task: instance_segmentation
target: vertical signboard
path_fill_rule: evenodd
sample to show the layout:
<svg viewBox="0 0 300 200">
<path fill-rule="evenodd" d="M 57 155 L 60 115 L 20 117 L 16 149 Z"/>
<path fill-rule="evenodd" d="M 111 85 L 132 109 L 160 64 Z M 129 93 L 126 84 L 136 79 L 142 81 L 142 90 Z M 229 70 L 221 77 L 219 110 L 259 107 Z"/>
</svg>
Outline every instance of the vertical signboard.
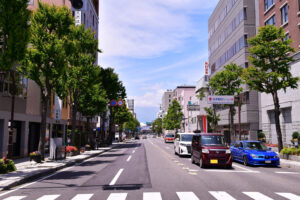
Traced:
<svg viewBox="0 0 300 200">
<path fill-rule="evenodd" d="M 208 62 L 205 62 L 205 75 L 209 75 L 209 69 Z"/>
<path fill-rule="evenodd" d="M 75 24 L 76 26 L 81 24 L 81 11 L 77 10 L 75 12 Z"/>
</svg>

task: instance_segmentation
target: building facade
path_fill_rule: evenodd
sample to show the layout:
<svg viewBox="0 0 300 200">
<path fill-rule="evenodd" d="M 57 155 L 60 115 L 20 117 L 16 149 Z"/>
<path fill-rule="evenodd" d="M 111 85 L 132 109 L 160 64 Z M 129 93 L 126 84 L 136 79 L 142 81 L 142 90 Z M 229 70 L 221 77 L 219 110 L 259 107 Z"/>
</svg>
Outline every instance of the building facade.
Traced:
<svg viewBox="0 0 300 200">
<path fill-rule="evenodd" d="M 181 130 L 179 131 L 183 132 L 187 132 L 189 127 L 188 121 L 189 117 L 189 113 L 187 107 L 188 105 L 191 101 L 193 96 L 195 96 L 195 86 L 177 86 L 175 90 L 173 91 L 174 97 L 172 98 L 176 99 L 179 103 L 182 109 L 184 116 L 182 120 Z"/>
<path fill-rule="evenodd" d="M 247 39 L 256 35 L 256 25 L 257 21 L 256 14 L 256 0 L 221 0 L 217 5 L 209 19 L 208 25 L 209 37 L 209 56 L 210 78 L 218 72 L 224 69 L 224 66 L 231 63 L 234 63 L 242 67 L 248 67 L 248 59 L 249 54 L 248 50 Z M 242 99 L 244 99 L 241 111 L 241 128 L 244 139 L 256 139 L 259 128 L 259 116 L 258 93 L 254 91 L 248 91 L 246 86 L 244 86 L 244 91 Z M 220 114 L 221 122 L 220 120 L 218 129 L 225 134 L 229 134 L 229 109 L 224 106 L 218 106 L 217 114 Z M 235 137 L 238 134 L 238 116 L 236 113 L 234 120 Z"/>
<path fill-rule="evenodd" d="M 173 90 L 168 89 L 166 92 L 165 91 L 162 97 L 162 102 L 160 106 L 160 110 L 159 112 L 160 118 L 164 118 L 166 115 L 169 107 L 172 103 L 173 97 Z"/>
<path fill-rule="evenodd" d="M 294 42 L 290 45 L 297 51 L 294 55 L 295 61 L 290 64 L 291 68 L 291 72 L 293 76 L 300 76 L 300 5 L 300 0 L 288 0 L 284 1 L 274 0 L 266 0 L 264 1 L 259 1 L 259 25 L 264 26 L 269 24 L 283 28 L 287 38 L 291 38 Z M 284 146 L 291 145 L 292 133 L 296 131 L 300 132 L 300 120 L 299 116 L 300 104 L 300 88 L 293 90 L 289 88 L 285 92 L 282 90 L 278 92 L 281 112 L 280 119 L 283 142 Z M 267 142 L 277 144 L 277 137 L 275 125 L 274 106 L 272 96 L 264 93 L 261 93 L 261 109 L 262 129 L 266 136 Z"/>
</svg>

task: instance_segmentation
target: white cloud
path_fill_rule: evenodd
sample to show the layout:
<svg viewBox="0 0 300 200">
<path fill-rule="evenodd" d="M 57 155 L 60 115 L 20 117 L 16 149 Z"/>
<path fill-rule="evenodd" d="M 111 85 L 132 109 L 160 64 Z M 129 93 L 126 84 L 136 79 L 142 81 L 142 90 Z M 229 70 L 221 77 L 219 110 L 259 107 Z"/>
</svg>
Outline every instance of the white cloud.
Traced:
<svg viewBox="0 0 300 200">
<path fill-rule="evenodd" d="M 102 56 L 116 56 L 139 57 L 151 57 L 160 55 L 167 51 L 177 49 L 183 46 L 184 42 L 184 39 L 195 36 L 197 31 L 193 24 L 192 20 L 188 14 L 188 11 L 195 10 L 201 11 L 215 5 L 216 0 L 144 0 L 140 1 L 132 0 L 119 0 L 115 1 L 103 1 L 100 6 L 100 47 L 103 51 Z"/>
<path fill-rule="evenodd" d="M 129 99 L 134 99 L 135 103 L 135 107 L 153 107 L 158 108 L 161 102 L 162 94 L 163 96 L 164 90 L 162 89 L 157 89 L 155 90 L 149 91 L 144 94 L 145 95 L 139 96 L 130 96 Z"/>
</svg>

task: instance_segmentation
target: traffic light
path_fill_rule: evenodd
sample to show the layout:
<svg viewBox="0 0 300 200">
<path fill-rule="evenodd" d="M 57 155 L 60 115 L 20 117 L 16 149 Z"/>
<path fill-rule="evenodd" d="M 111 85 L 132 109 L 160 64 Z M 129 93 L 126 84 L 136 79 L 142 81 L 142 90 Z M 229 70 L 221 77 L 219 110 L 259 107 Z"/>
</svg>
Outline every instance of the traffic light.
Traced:
<svg viewBox="0 0 300 200">
<path fill-rule="evenodd" d="M 81 9 L 83 6 L 83 1 L 81 0 L 70 0 L 73 8 L 77 9 Z"/>
</svg>

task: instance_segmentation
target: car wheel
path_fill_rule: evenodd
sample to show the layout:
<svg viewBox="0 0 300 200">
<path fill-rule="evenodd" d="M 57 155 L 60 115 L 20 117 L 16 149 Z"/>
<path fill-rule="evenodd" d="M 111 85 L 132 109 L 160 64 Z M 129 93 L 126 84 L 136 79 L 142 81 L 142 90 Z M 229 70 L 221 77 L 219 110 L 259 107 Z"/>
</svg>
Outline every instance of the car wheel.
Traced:
<svg viewBox="0 0 300 200">
<path fill-rule="evenodd" d="M 204 166 L 202 158 L 200 156 L 199 164 L 200 168 L 204 168 L 206 166 Z"/>
<path fill-rule="evenodd" d="M 250 165 L 248 164 L 248 160 L 247 156 L 244 156 L 243 159 L 244 160 L 243 164 L 246 166 Z"/>
<path fill-rule="evenodd" d="M 232 164 L 228 165 L 227 164 L 226 169 L 232 169 Z"/>
</svg>

